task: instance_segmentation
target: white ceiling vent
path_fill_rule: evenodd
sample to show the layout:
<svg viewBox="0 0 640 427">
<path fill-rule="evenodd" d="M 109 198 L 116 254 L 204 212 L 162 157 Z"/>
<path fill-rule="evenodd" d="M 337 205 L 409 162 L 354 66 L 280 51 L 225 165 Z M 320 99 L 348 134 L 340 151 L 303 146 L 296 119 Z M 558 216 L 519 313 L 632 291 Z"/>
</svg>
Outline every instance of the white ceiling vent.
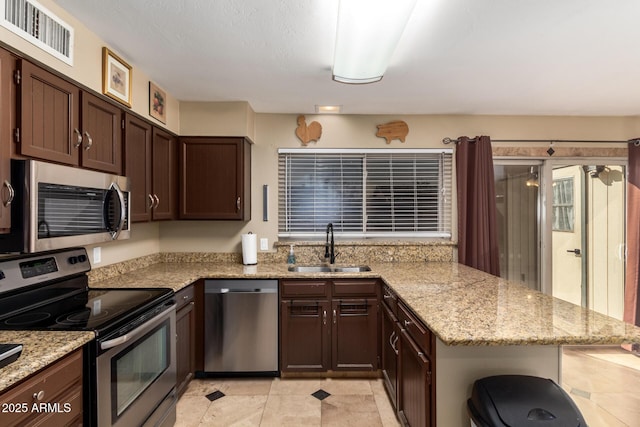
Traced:
<svg viewBox="0 0 640 427">
<path fill-rule="evenodd" d="M 0 16 L 2 25 L 11 31 L 68 64 L 73 65 L 74 32 L 72 27 L 34 0 L 5 0 Z"/>
</svg>

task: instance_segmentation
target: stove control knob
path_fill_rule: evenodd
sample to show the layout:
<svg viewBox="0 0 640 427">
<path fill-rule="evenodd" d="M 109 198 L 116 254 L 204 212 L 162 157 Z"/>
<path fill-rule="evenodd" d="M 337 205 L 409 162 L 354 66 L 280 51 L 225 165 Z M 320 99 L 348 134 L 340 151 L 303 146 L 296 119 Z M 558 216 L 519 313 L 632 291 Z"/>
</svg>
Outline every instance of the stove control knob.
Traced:
<svg viewBox="0 0 640 427">
<path fill-rule="evenodd" d="M 78 258 L 78 262 L 83 263 L 87 261 L 87 256 L 82 254 L 80 255 L 78 255 L 77 260 Z"/>
<path fill-rule="evenodd" d="M 69 264 L 73 265 L 77 263 L 78 261 L 78 257 L 74 256 L 70 257 L 68 259 Z"/>
</svg>

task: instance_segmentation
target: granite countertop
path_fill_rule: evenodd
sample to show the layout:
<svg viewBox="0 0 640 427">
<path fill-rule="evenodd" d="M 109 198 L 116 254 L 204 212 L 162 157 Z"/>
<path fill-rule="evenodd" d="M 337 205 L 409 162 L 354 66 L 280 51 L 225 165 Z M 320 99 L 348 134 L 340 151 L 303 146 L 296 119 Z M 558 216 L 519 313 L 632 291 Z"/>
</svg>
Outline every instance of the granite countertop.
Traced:
<svg viewBox="0 0 640 427">
<path fill-rule="evenodd" d="M 94 332 L 37 331 L 0 331 L 0 343 L 8 343 L 23 344 L 23 351 L 17 360 L 0 369 L 0 391 L 8 388 L 68 354 L 94 339 Z"/>
<path fill-rule="evenodd" d="M 155 264 L 112 278 L 91 283 L 90 287 L 167 287 L 177 291 L 201 278 L 321 278 L 344 277 L 358 278 L 371 277 L 382 278 L 437 336 L 446 345 L 486 346 L 509 345 L 619 344 L 640 341 L 640 328 L 625 323 L 527 288 L 517 283 L 502 279 L 460 264 L 447 262 L 385 263 L 370 264 L 372 271 L 360 273 L 293 273 L 288 271 L 286 264 L 266 263 L 250 266 L 229 262 L 165 262 Z"/>
</svg>

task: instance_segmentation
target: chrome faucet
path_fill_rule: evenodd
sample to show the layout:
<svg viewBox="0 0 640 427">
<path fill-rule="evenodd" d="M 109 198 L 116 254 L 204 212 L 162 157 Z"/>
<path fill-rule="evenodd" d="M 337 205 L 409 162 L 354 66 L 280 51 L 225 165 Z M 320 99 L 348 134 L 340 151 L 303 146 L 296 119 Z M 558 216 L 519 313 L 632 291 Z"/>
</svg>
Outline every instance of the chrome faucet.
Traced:
<svg viewBox="0 0 640 427">
<path fill-rule="evenodd" d="M 325 262 L 327 262 L 331 265 L 335 264 L 335 257 L 336 259 L 335 250 L 333 223 L 327 223 L 326 232 L 325 255 L 324 253 Z"/>
</svg>

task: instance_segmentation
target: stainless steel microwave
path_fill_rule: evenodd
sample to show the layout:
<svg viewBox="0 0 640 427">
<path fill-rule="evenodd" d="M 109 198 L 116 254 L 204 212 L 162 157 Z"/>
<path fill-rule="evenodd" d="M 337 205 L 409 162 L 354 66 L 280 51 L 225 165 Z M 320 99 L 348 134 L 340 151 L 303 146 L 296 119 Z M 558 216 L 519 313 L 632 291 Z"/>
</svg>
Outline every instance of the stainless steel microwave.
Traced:
<svg viewBox="0 0 640 427">
<path fill-rule="evenodd" d="M 45 250 L 87 245 L 130 238 L 129 181 L 126 177 L 32 160 L 12 160 L 11 165 L 12 196 L 11 207 L 11 229 L 9 233 L 0 234 L 0 252 L 37 252 Z"/>
</svg>

